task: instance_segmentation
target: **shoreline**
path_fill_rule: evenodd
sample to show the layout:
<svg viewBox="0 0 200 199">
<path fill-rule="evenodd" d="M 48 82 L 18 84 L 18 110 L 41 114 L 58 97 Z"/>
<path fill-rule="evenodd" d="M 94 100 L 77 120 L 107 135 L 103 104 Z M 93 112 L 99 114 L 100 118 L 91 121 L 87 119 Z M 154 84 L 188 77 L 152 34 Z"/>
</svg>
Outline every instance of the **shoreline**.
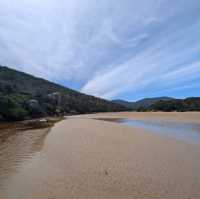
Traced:
<svg viewBox="0 0 200 199">
<path fill-rule="evenodd" d="M 162 121 L 162 120 L 166 121 L 185 122 L 197 123 L 200 124 L 200 112 L 118 112 L 114 113 L 113 112 L 109 113 L 88 114 L 76 116 L 70 116 L 73 117 L 89 118 L 93 119 L 97 118 L 99 119 L 104 118 L 109 119 L 126 119 L 147 120 L 157 120 Z"/>
<path fill-rule="evenodd" d="M 19 121 L 0 121 L 0 131 L 8 129 L 8 130 L 12 130 L 16 128 L 18 130 L 23 130 L 34 129 L 49 127 L 54 126 L 52 125 L 66 118 L 75 117 L 80 117 L 98 119 L 116 120 L 121 119 L 139 119 L 150 120 L 154 119 L 159 120 L 167 120 L 171 121 L 172 120 L 179 121 L 185 119 L 180 117 L 175 117 L 180 114 L 185 115 L 189 115 L 193 117 L 187 117 L 187 121 L 193 122 L 196 123 L 200 123 L 200 119 L 196 119 L 195 115 L 196 115 L 200 114 L 200 112 L 194 112 L 196 111 L 190 112 L 143 112 L 125 111 L 123 112 L 103 112 L 99 113 L 81 114 L 73 115 L 75 114 L 69 115 L 65 115 L 61 117 L 47 117 L 31 119 Z M 166 117 L 166 115 L 170 115 L 167 118 Z M 107 116 L 104 118 L 102 117 Z"/>
<path fill-rule="evenodd" d="M 14 131 L 12 130 L 18 131 L 22 131 L 46 128 L 53 127 L 55 123 L 56 123 L 64 119 L 64 117 L 49 117 L 45 118 L 41 118 L 26 120 L 21 121 L 5 122 L 0 122 L 0 132 L 3 131 Z"/>
</svg>

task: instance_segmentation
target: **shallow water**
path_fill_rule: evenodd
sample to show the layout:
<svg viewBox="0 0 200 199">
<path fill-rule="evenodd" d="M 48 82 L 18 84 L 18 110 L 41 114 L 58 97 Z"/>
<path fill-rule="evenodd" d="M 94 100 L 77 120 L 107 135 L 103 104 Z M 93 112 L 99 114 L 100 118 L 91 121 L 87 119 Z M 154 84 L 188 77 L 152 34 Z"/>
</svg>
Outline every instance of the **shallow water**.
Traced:
<svg viewBox="0 0 200 199">
<path fill-rule="evenodd" d="M 179 122 L 159 121 L 153 120 L 149 121 L 145 120 L 138 120 L 124 119 L 120 119 L 115 121 L 123 124 L 134 127 L 143 128 L 153 133 L 159 134 L 167 136 L 181 140 L 187 142 L 187 143 L 196 144 L 200 145 L 200 124 L 190 123 Z"/>
<path fill-rule="evenodd" d="M 35 154 L 41 150 L 45 139 L 50 129 L 48 127 L 47 129 L 43 129 L 22 131 L 17 131 L 11 130 L 13 131 L 6 132 L 3 130 L 0 131 L 0 189 L 4 188 L 3 187 L 4 181 L 10 177 L 13 173 L 17 172 L 17 171 L 23 162 L 27 161 L 32 158 Z"/>
</svg>

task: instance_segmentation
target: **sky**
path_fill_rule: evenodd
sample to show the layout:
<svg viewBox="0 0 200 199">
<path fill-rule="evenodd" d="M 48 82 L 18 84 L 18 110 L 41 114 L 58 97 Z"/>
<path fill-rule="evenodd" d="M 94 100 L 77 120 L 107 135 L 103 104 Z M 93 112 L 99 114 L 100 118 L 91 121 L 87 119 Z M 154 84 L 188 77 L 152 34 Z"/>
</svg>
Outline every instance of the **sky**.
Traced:
<svg viewBox="0 0 200 199">
<path fill-rule="evenodd" d="M 146 97 L 168 96 L 180 98 L 191 96 L 200 96 L 200 0 L 194 0 L 100 0 L 0 0 L 0 65 L 6 66 L 35 75 L 80 91 L 89 94 L 108 99 L 123 99 L 132 101 Z"/>
</svg>

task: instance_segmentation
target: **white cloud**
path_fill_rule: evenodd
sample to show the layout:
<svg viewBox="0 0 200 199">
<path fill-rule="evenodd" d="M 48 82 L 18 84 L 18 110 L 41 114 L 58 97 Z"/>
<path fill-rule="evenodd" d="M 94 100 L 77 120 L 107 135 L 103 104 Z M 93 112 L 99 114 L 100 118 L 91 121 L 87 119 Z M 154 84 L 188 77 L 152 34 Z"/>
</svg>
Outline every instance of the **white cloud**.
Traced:
<svg viewBox="0 0 200 199">
<path fill-rule="evenodd" d="M 178 40 L 174 43 L 175 39 L 179 38 L 182 34 L 182 30 L 176 34 L 172 34 L 155 45 L 147 49 L 128 61 L 120 65 L 116 65 L 116 67 L 96 77 L 91 80 L 83 87 L 82 91 L 91 94 L 93 93 L 98 96 L 102 96 L 108 98 L 112 98 L 126 92 L 130 91 L 134 93 L 137 92 L 141 92 L 144 88 L 148 88 L 154 92 L 157 90 L 169 88 L 180 87 L 180 84 L 188 82 L 193 79 L 200 79 L 200 63 L 196 60 L 193 64 L 190 60 L 188 64 L 187 62 L 192 58 L 198 59 L 194 56 L 200 49 L 198 42 L 196 43 L 195 39 Z M 196 23 L 191 29 L 191 27 L 186 30 L 188 34 L 192 32 L 196 26 Z M 182 49 L 183 44 L 188 44 L 186 43 L 191 43 L 191 47 Z M 183 86 L 188 87 L 187 84 Z M 175 50 L 179 50 L 176 53 Z"/>
<path fill-rule="evenodd" d="M 200 3 L 195 0 L 187 1 L 181 0 L 177 2 L 166 0 L 121 0 L 116 2 L 115 0 L 104 0 L 100 1 L 94 0 L 42 0 L 18 0 L 14 1 L 10 0 L 0 0 L 0 47 L 1 65 L 7 65 L 26 72 L 52 80 L 65 82 L 63 81 L 67 80 L 80 83 L 81 91 L 91 94 L 107 98 L 115 97 L 127 92 L 131 92 L 136 93 L 145 89 L 152 90 L 175 86 L 186 76 L 189 80 L 200 77 L 191 71 L 196 71 L 199 65 L 193 70 L 191 64 L 197 62 L 200 45 L 199 40 L 200 28 L 198 8 L 200 8 Z M 159 81 L 159 86 L 155 84 Z M 170 80 L 171 83 L 165 83 Z"/>
</svg>

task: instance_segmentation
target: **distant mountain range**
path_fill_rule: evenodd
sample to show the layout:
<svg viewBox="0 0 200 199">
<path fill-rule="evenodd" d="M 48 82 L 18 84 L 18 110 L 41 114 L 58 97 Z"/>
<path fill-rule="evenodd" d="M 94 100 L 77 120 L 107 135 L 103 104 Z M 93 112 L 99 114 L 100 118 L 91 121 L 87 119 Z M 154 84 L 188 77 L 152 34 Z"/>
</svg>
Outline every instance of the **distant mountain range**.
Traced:
<svg viewBox="0 0 200 199">
<path fill-rule="evenodd" d="M 157 97 L 155 98 L 146 98 L 139 100 L 135 102 L 131 102 L 123 100 L 117 99 L 119 100 L 114 100 L 111 102 L 125 106 L 128 108 L 130 108 L 136 110 L 141 107 L 147 108 L 154 104 L 155 103 L 161 100 L 166 101 L 174 99 L 175 98 L 167 97 Z"/>
<path fill-rule="evenodd" d="M 113 100 L 114 103 L 125 106 L 129 109 L 133 110 L 134 111 L 167 111 L 165 112 L 172 111 L 181 111 L 179 112 L 188 111 L 200 111 L 200 97 L 192 97 L 184 99 L 176 99 L 168 97 L 158 97 L 156 98 L 147 98 L 134 102 L 130 102 L 122 100 Z"/>
<path fill-rule="evenodd" d="M 108 112 L 123 111 L 128 109 L 122 105 L 111 102 L 106 100 L 91 96 L 83 94 L 79 92 L 73 90 L 34 76 L 5 67 L 0 66 L 0 121 L 6 121 L 21 120 L 40 117 L 49 116 L 71 114 L 78 114 L 100 112 Z"/>
</svg>

